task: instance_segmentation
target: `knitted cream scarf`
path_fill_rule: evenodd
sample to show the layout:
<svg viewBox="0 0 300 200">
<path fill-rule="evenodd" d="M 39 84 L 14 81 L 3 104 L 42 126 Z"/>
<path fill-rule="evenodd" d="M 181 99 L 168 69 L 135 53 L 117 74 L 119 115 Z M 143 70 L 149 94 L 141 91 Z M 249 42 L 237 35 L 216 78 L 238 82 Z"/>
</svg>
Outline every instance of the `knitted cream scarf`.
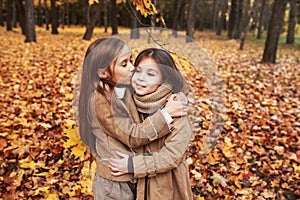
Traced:
<svg viewBox="0 0 300 200">
<path fill-rule="evenodd" d="M 169 84 L 162 84 L 152 93 L 145 95 L 140 96 L 135 93 L 134 92 L 133 98 L 137 107 L 137 110 L 142 113 L 149 114 L 156 112 L 156 111 L 164 106 L 166 102 L 168 97 L 172 94 L 172 86 Z"/>
</svg>

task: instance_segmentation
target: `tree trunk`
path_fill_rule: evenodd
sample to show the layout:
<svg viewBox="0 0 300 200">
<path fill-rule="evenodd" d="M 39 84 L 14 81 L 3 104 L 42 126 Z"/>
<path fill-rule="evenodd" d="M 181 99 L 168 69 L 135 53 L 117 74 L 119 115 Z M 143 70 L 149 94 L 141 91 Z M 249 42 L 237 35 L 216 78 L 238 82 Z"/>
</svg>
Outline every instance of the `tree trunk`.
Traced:
<svg viewBox="0 0 300 200">
<path fill-rule="evenodd" d="M 138 12 L 137 13 L 136 9 L 132 9 L 132 12 L 130 16 L 131 20 L 131 24 L 129 25 L 131 25 L 130 36 L 131 39 L 138 39 L 140 37 L 140 33 L 138 27 L 138 21 L 140 21 L 140 16 Z M 129 7 L 134 8 L 134 4 L 133 6 L 132 2 L 128 2 L 129 6 Z"/>
<path fill-rule="evenodd" d="M 56 0 L 51 0 L 51 31 L 52 29 L 51 34 L 58 34 L 58 9 L 56 5 Z"/>
<path fill-rule="evenodd" d="M 174 4 L 173 21 L 172 25 L 174 32 L 173 30 L 173 34 L 176 38 L 177 36 L 177 31 L 178 31 L 180 27 L 179 18 L 180 20 L 180 15 L 182 12 L 184 5 L 184 4 L 183 0 L 176 0 L 176 3 Z"/>
<path fill-rule="evenodd" d="M 17 15 L 16 8 L 16 4 L 15 0 L 13 0 L 12 5 L 12 24 L 13 28 L 17 28 Z"/>
<path fill-rule="evenodd" d="M 118 34 L 118 25 L 117 12 L 118 14 L 117 9 L 116 0 L 111 0 L 111 11 L 110 9 L 111 17 L 111 21 L 112 35 Z"/>
<path fill-rule="evenodd" d="M 63 0 L 63 4 L 62 8 L 61 19 L 62 29 L 64 29 L 65 25 L 65 12 L 66 0 Z"/>
<path fill-rule="evenodd" d="M 104 7 L 103 5 L 104 9 L 104 16 L 103 20 L 104 26 L 104 32 L 107 33 L 108 29 L 108 5 L 106 1 L 105 0 L 103 1 Z"/>
<path fill-rule="evenodd" d="M 3 13 L 3 2 L 4 1 L 0 0 L 0 26 L 4 26 L 4 22 Z"/>
<path fill-rule="evenodd" d="M 70 6 L 68 1 L 65 1 L 66 5 L 65 3 L 66 17 L 66 24 L 69 28 L 70 26 Z"/>
<path fill-rule="evenodd" d="M 244 48 L 245 42 L 247 37 L 249 26 L 250 17 L 250 13 L 248 12 L 251 12 L 250 6 L 251 2 L 250 1 L 252 0 L 247 0 L 245 4 L 244 11 L 243 24 L 242 22 L 243 26 L 243 29 L 242 36 L 240 44 L 240 48 L 238 49 L 243 50 Z"/>
<path fill-rule="evenodd" d="M 195 12 L 196 0 L 190 0 L 188 10 L 187 25 L 187 29 L 186 33 L 187 37 L 186 38 L 186 42 L 192 42 L 194 38 L 193 35 L 195 23 Z"/>
<path fill-rule="evenodd" d="M 12 31 L 12 18 L 11 20 L 12 16 L 12 0 L 6 0 L 6 30 L 8 31 Z"/>
<path fill-rule="evenodd" d="M 237 20 L 238 18 L 236 25 L 234 39 L 239 39 L 241 38 L 242 28 L 243 25 L 242 24 L 244 20 L 243 18 L 244 16 L 243 17 L 243 12 L 244 0 L 239 0 L 238 5 Z"/>
<path fill-rule="evenodd" d="M 45 14 L 45 18 L 46 30 L 49 30 L 49 22 L 50 24 L 49 15 L 49 10 L 47 6 L 47 0 L 44 0 L 44 6 Z"/>
<path fill-rule="evenodd" d="M 265 16 L 264 14 L 266 6 L 266 0 L 262 0 L 261 10 L 260 12 L 259 21 L 258 28 L 257 39 L 261 39 L 262 37 L 263 28 L 264 20 L 264 16 Z"/>
<path fill-rule="evenodd" d="M 36 34 L 35 30 L 34 15 L 34 0 L 26 0 L 26 10 L 25 14 L 26 22 L 26 37 L 25 42 L 36 42 Z"/>
<path fill-rule="evenodd" d="M 238 0 L 232 0 L 231 3 L 231 7 L 229 17 L 228 34 L 228 38 L 231 39 L 233 38 L 233 34 L 236 27 L 236 23 L 238 19 L 237 20 L 238 6 Z"/>
<path fill-rule="evenodd" d="M 279 37 L 281 33 L 284 22 L 285 7 L 286 7 L 287 0 L 275 0 L 273 7 L 272 14 L 269 26 L 263 54 L 262 62 L 269 63 L 275 63 L 276 61 L 276 56 L 279 38 Z"/>
<path fill-rule="evenodd" d="M 224 21 L 226 24 L 226 13 L 228 5 L 228 0 L 221 0 L 221 12 L 218 22 L 217 30 L 216 34 L 219 35 L 221 35 L 222 31 L 224 27 Z"/>
<path fill-rule="evenodd" d="M 217 1 L 215 0 L 213 0 L 212 5 L 212 19 L 211 23 L 212 25 L 212 30 L 215 31 L 216 29 L 217 14 L 218 13 L 217 6 L 218 8 L 217 3 Z"/>
<path fill-rule="evenodd" d="M 101 8 L 99 3 L 94 3 L 91 7 L 90 9 L 90 13 L 87 26 L 86 31 L 83 37 L 84 40 L 90 40 L 92 37 L 93 31 L 98 19 L 99 19 L 100 15 L 100 10 Z"/>
<path fill-rule="evenodd" d="M 287 44 L 293 44 L 295 40 L 295 29 L 297 21 L 297 8 L 298 10 L 295 0 L 290 0 L 290 9 L 289 16 L 288 29 L 286 41 Z"/>
<path fill-rule="evenodd" d="M 26 35 L 26 27 L 25 14 L 25 10 L 24 5 L 22 0 L 15 0 L 16 4 L 17 14 L 18 12 L 18 17 L 21 29 L 22 34 L 25 35 Z"/>
<path fill-rule="evenodd" d="M 38 0 L 37 15 L 37 25 L 40 27 L 42 27 L 43 24 L 42 17 L 43 19 L 42 12 L 41 0 Z"/>
</svg>

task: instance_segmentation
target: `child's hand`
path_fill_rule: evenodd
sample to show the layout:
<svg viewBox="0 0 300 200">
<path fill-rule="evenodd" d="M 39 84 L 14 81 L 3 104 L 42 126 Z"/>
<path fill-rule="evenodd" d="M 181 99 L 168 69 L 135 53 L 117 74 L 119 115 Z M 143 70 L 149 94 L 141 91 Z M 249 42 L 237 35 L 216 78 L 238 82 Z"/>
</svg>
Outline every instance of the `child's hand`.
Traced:
<svg viewBox="0 0 300 200">
<path fill-rule="evenodd" d="M 165 107 L 164 108 L 165 111 L 169 113 L 171 117 L 179 117 L 186 116 L 188 111 L 187 100 L 187 99 L 183 93 L 179 93 L 177 94 L 172 94 L 169 98 L 167 102 Z"/>
<path fill-rule="evenodd" d="M 113 158 L 110 158 L 109 161 L 109 166 L 112 171 L 111 174 L 114 176 L 120 176 L 128 173 L 128 161 L 129 155 L 125 154 L 121 152 L 117 151 L 116 154 L 122 158 L 117 159 Z"/>
</svg>

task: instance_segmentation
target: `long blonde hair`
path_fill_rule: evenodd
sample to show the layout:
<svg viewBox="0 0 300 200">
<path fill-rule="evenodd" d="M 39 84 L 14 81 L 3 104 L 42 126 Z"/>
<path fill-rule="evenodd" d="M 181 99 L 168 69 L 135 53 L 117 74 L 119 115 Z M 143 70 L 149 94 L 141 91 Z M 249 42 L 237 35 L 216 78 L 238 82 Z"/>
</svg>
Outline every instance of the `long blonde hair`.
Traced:
<svg viewBox="0 0 300 200">
<path fill-rule="evenodd" d="M 82 68 L 80 90 L 78 110 L 79 120 L 79 132 L 81 139 L 90 149 L 90 150 L 94 150 L 95 142 L 95 136 L 92 134 L 90 125 L 88 119 L 88 106 L 89 100 L 93 92 L 97 91 L 104 95 L 108 93 L 108 90 L 110 90 L 114 87 L 114 83 L 111 81 L 111 77 L 108 79 L 101 79 L 96 72 L 100 69 L 107 69 L 112 77 L 112 73 L 109 69 L 109 66 L 115 63 L 116 60 L 125 44 L 120 39 L 114 38 L 101 38 L 103 39 L 98 39 L 91 43 L 86 52 Z"/>
</svg>

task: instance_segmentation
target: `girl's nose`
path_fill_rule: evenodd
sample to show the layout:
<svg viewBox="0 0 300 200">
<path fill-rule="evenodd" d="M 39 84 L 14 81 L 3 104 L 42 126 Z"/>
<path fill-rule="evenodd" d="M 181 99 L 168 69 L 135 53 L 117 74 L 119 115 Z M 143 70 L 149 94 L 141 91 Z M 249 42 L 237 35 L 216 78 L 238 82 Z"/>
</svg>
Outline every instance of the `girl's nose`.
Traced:
<svg viewBox="0 0 300 200">
<path fill-rule="evenodd" d="M 134 66 L 130 61 L 129 66 L 130 64 L 129 68 L 130 72 L 133 72 L 135 67 Z"/>
<path fill-rule="evenodd" d="M 145 80 L 145 73 L 141 72 L 140 74 L 139 72 L 138 80 L 143 81 Z"/>
</svg>

